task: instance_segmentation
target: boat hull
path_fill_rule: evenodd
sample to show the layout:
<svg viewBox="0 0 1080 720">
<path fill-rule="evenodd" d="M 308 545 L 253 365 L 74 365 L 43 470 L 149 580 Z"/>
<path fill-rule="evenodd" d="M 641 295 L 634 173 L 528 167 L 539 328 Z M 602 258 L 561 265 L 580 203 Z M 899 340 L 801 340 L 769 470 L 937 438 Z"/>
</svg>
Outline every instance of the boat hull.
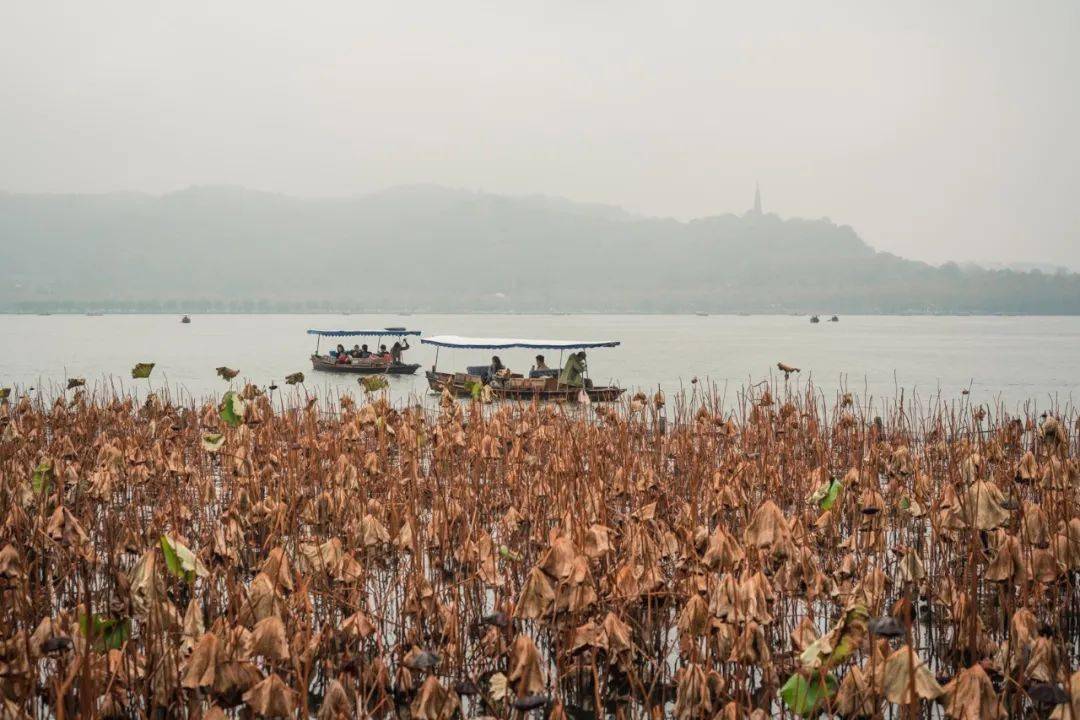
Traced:
<svg viewBox="0 0 1080 720">
<path fill-rule="evenodd" d="M 349 364 L 338 364 L 318 356 L 311 356 L 313 370 L 325 372 L 368 375 L 377 374 L 403 375 L 414 374 L 421 365 L 415 364 L 377 362 L 355 359 Z"/>
<path fill-rule="evenodd" d="M 580 394 L 583 388 L 563 386 L 553 388 L 519 387 L 509 387 L 491 383 L 490 388 L 494 399 L 526 401 L 536 400 L 558 402 L 578 402 Z M 441 393 L 446 390 L 456 397 L 467 398 L 472 396 L 471 383 L 456 378 L 453 374 L 428 371 L 426 375 L 430 389 L 434 392 Z M 611 402 L 616 400 L 625 392 L 623 388 L 611 386 L 584 388 L 591 402 Z"/>
</svg>

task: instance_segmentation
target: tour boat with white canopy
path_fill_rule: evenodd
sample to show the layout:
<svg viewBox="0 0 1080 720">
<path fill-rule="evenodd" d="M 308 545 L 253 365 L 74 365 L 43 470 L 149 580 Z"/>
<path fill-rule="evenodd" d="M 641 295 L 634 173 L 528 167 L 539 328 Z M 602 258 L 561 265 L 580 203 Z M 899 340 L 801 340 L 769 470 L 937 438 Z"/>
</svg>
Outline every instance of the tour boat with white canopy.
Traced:
<svg viewBox="0 0 1080 720">
<path fill-rule="evenodd" d="M 419 363 L 402 363 L 402 351 L 410 349 L 407 336 L 420 336 L 420 331 L 407 329 L 403 327 L 388 327 L 383 329 L 361 330 L 324 330 L 308 329 L 307 334 L 317 336 L 316 348 L 311 357 L 313 369 L 318 371 L 359 374 L 414 374 L 419 367 Z M 339 350 L 331 350 L 325 355 L 320 354 L 319 349 L 320 340 L 324 338 L 352 338 L 357 337 L 376 338 L 372 344 L 373 350 L 351 350 L 339 343 Z M 384 353 L 379 350 L 382 337 L 390 337 L 395 339 L 395 345 Z"/>
<path fill-rule="evenodd" d="M 436 346 L 436 361 L 426 374 L 430 388 L 436 392 L 449 391 L 456 396 L 473 396 L 486 387 L 496 399 L 535 399 L 577 402 L 584 393 L 590 401 L 615 401 L 625 390 L 615 386 L 595 386 L 589 378 L 585 355 L 587 349 L 617 347 L 621 342 L 612 340 L 583 341 L 512 338 L 470 337 L 443 335 L 422 338 L 420 343 Z M 468 366 L 465 373 L 438 372 L 438 348 L 492 350 L 515 349 L 558 350 L 560 354 L 558 365 L 550 368 L 535 366 L 526 374 L 510 372 L 495 355 L 488 365 Z M 569 355 L 564 364 L 563 357 L 568 351 Z"/>
</svg>

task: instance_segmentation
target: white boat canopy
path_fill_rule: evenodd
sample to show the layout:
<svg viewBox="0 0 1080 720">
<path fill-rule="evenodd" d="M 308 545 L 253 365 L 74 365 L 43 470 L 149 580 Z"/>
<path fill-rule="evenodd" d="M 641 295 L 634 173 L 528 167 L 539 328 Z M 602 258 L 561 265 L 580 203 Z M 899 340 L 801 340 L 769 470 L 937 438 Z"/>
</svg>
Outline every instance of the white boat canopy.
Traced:
<svg viewBox="0 0 1080 720">
<path fill-rule="evenodd" d="M 520 348 L 554 350 L 572 350 L 603 347 L 615 347 L 620 345 L 620 341 L 607 340 L 595 341 L 503 338 L 466 337 L 451 335 L 442 335 L 421 338 L 421 343 L 440 347 L 474 349 L 499 349 Z"/>
</svg>

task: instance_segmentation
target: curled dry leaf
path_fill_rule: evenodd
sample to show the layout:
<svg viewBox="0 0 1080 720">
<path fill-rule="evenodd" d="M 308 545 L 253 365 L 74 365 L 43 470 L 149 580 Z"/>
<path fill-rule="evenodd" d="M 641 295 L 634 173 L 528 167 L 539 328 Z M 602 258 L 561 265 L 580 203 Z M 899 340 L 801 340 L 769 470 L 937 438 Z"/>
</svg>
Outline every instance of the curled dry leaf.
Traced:
<svg viewBox="0 0 1080 720">
<path fill-rule="evenodd" d="M 897 650 L 887 658 L 881 680 L 883 694 L 890 702 L 902 705 L 908 704 L 919 699 L 933 700 L 942 695 L 943 690 L 926 664 L 909 646 L 905 645 Z"/>
<path fill-rule="evenodd" d="M 410 707 L 412 717 L 418 720 L 449 720 L 459 710 L 460 702 L 456 694 L 444 687 L 434 675 L 429 675 L 420 688 Z"/>
<path fill-rule="evenodd" d="M 981 666 L 977 664 L 961 671 L 959 675 L 946 685 L 943 692 L 946 716 L 958 720 L 998 720 L 1007 717 L 1005 709 L 994 690 L 992 683 Z"/>
<path fill-rule="evenodd" d="M 255 712 L 264 717 L 292 717 L 294 712 L 296 703 L 295 692 L 287 686 L 277 674 L 272 673 L 268 677 L 257 684 L 244 693 L 243 699 L 251 708 Z"/>
</svg>

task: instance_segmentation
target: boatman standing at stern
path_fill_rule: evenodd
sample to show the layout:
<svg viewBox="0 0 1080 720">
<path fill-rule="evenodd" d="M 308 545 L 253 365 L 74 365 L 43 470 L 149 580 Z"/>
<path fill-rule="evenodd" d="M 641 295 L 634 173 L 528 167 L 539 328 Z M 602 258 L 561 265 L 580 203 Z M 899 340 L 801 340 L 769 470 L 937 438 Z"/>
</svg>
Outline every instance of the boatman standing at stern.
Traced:
<svg viewBox="0 0 1080 720">
<path fill-rule="evenodd" d="M 402 354 L 404 350 L 411 349 L 406 338 L 403 343 L 401 340 L 396 341 L 391 348 L 391 355 L 393 363 L 400 364 L 402 361 Z"/>
<path fill-rule="evenodd" d="M 572 353 L 567 360 L 563 369 L 559 377 L 559 383 L 567 386 L 580 388 L 584 386 L 584 374 L 586 370 L 586 352 L 583 350 L 576 353 Z"/>
</svg>

